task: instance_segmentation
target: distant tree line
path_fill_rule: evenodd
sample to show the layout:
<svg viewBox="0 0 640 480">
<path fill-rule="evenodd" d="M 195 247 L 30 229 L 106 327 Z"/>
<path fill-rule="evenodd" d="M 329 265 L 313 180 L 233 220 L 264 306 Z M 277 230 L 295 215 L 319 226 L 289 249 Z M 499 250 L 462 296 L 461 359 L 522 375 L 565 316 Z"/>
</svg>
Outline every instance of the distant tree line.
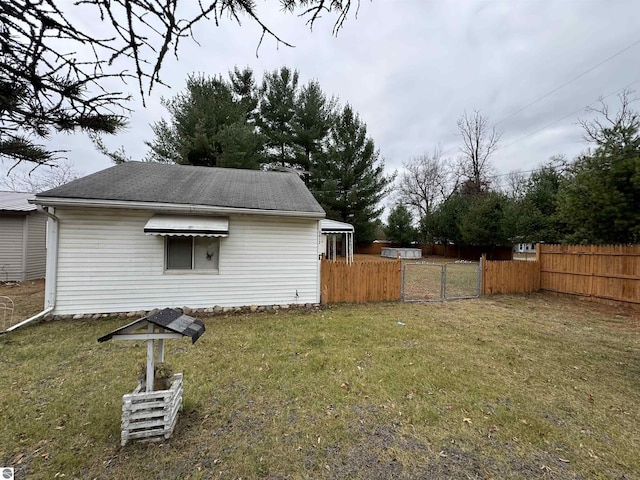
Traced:
<svg viewBox="0 0 640 480">
<path fill-rule="evenodd" d="M 390 213 L 387 232 L 390 239 L 406 243 L 406 239 L 393 234 L 391 220 L 397 218 L 398 210 L 407 209 L 411 216 L 409 220 L 404 218 L 406 232 L 415 225 L 413 240 L 468 245 L 512 245 L 518 243 L 577 243 L 581 244 L 640 243 L 640 120 L 640 115 L 631 109 L 629 92 L 625 91 L 620 96 L 621 109 L 615 114 L 602 100 L 599 107 L 590 111 L 596 116 L 593 120 L 580 120 L 589 149 L 570 162 L 563 156 L 555 156 L 541 168 L 527 175 L 511 173 L 507 187 L 498 186 L 488 160 L 498 145 L 499 133 L 488 129 L 486 118 L 476 112 L 472 115 L 465 114 L 458 123 L 463 140 L 460 157 L 454 161 L 443 158 L 439 151 L 418 157 L 405 164 L 405 170 L 399 179 L 397 203 Z"/>
</svg>

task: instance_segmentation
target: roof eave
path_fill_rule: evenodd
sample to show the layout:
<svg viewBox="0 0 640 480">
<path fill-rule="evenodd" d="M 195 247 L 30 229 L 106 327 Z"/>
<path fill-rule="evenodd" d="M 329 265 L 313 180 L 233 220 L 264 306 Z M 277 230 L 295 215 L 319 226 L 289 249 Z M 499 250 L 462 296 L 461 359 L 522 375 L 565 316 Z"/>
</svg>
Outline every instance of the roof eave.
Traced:
<svg viewBox="0 0 640 480">
<path fill-rule="evenodd" d="M 34 212 L 36 210 L 22 210 L 4 209 L 0 209 L 0 215 L 22 216 L 25 216 L 30 214 Z"/>
<path fill-rule="evenodd" d="M 37 197 L 28 201 L 29 203 L 37 205 L 56 207 L 64 206 L 69 207 L 119 208 L 137 210 L 148 210 L 165 212 L 188 213 L 194 214 L 199 213 L 234 214 L 254 215 L 320 219 L 325 217 L 325 212 L 313 212 L 278 210 L 257 209 L 249 208 L 231 207 L 153 202 L 147 202 L 116 200 L 88 199 L 57 197 Z"/>
</svg>

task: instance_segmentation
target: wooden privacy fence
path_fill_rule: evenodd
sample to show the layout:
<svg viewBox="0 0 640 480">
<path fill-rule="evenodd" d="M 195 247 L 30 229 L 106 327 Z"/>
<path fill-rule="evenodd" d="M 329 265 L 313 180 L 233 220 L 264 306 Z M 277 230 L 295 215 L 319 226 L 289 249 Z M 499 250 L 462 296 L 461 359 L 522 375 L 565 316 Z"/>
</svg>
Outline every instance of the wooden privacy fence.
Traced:
<svg viewBox="0 0 640 480">
<path fill-rule="evenodd" d="M 640 305 L 640 245 L 627 246 L 623 245 L 607 246 L 557 245 L 538 244 L 536 261 L 487 261 L 483 256 L 482 269 L 482 294 L 533 292 L 539 290 L 579 296 L 592 300 L 608 302 L 623 302 L 629 304 Z M 323 260 L 321 267 L 321 303 L 391 301 L 400 300 L 402 285 L 402 262 L 357 262 L 350 265 Z"/>
<path fill-rule="evenodd" d="M 353 252 L 357 254 L 374 255 L 381 255 L 382 248 L 389 247 L 392 243 L 384 240 L 383 242 L 379 242 L 368 245 L 355 245 L 355 252 Z"/>
<path fill-rule="evenodd" d="M 321 303 L 352 302 L 396 301 L 401 299 L 401 289 L 402 269 L 400 260 L 385 262 L 355 262 L 351 264 L 322 260 L 321 265 Z"/>
<path fill-rule="evenodd" d="M 566 294 L 576 295 L 595 300 L 624 302 L 634 304 L 640 304 L 640 245 L 605 245 L 601 246 L 567 245 L 554 245 L 538 244 L 538 256 L 540 263 L 540 286 L 542 290 Z"/>
<path fill-rule="evenodd" d="M 518 293 L 539 291 L 540 287 L 540 263 L 527 261 L 487 261 L 485 255 L 483 255 L 482 262 L 482 295 L 498 294 L 503 293 Z"/>
</svg>

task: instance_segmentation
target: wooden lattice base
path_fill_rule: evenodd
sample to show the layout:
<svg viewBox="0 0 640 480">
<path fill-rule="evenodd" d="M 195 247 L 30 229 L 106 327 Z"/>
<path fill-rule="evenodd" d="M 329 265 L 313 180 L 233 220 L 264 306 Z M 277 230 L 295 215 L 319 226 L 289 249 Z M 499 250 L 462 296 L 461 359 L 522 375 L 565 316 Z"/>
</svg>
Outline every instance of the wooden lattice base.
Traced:
<svg viewBox="0 0 640 480">
<path fill-rule="evenodd" d="M 121 424 L 121 443 L 123 447 L 131 439 L 152 439 L 160 437 L 167 439 L 171 436 L 177 420 L 178 412 L 182 408 L 183 385 L 183 375 L 179 373 L 173 376 L 172 383 L 170 389 L 151 392 L 141 391 L 143 385 L 139 385 L 133 393 L 123 395 L 122 419 Z"/>
</svg>

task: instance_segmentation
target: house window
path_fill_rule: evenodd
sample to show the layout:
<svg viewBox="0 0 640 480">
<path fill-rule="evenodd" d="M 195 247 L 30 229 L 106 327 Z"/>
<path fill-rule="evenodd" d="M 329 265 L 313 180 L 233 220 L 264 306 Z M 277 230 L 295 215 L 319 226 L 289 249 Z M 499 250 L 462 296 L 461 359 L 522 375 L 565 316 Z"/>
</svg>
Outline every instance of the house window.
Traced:
<svg viewBox="0 0 640 480">
<path fill-rule="evenodd" d="M 165 241 L 166 259 L 166 270 L 202 270 L 217 271 L 219 266 L 219 260 L 220 242 L 219 238 L 207 237 L 203 237 L 167 236 Z"/>
</svg>

